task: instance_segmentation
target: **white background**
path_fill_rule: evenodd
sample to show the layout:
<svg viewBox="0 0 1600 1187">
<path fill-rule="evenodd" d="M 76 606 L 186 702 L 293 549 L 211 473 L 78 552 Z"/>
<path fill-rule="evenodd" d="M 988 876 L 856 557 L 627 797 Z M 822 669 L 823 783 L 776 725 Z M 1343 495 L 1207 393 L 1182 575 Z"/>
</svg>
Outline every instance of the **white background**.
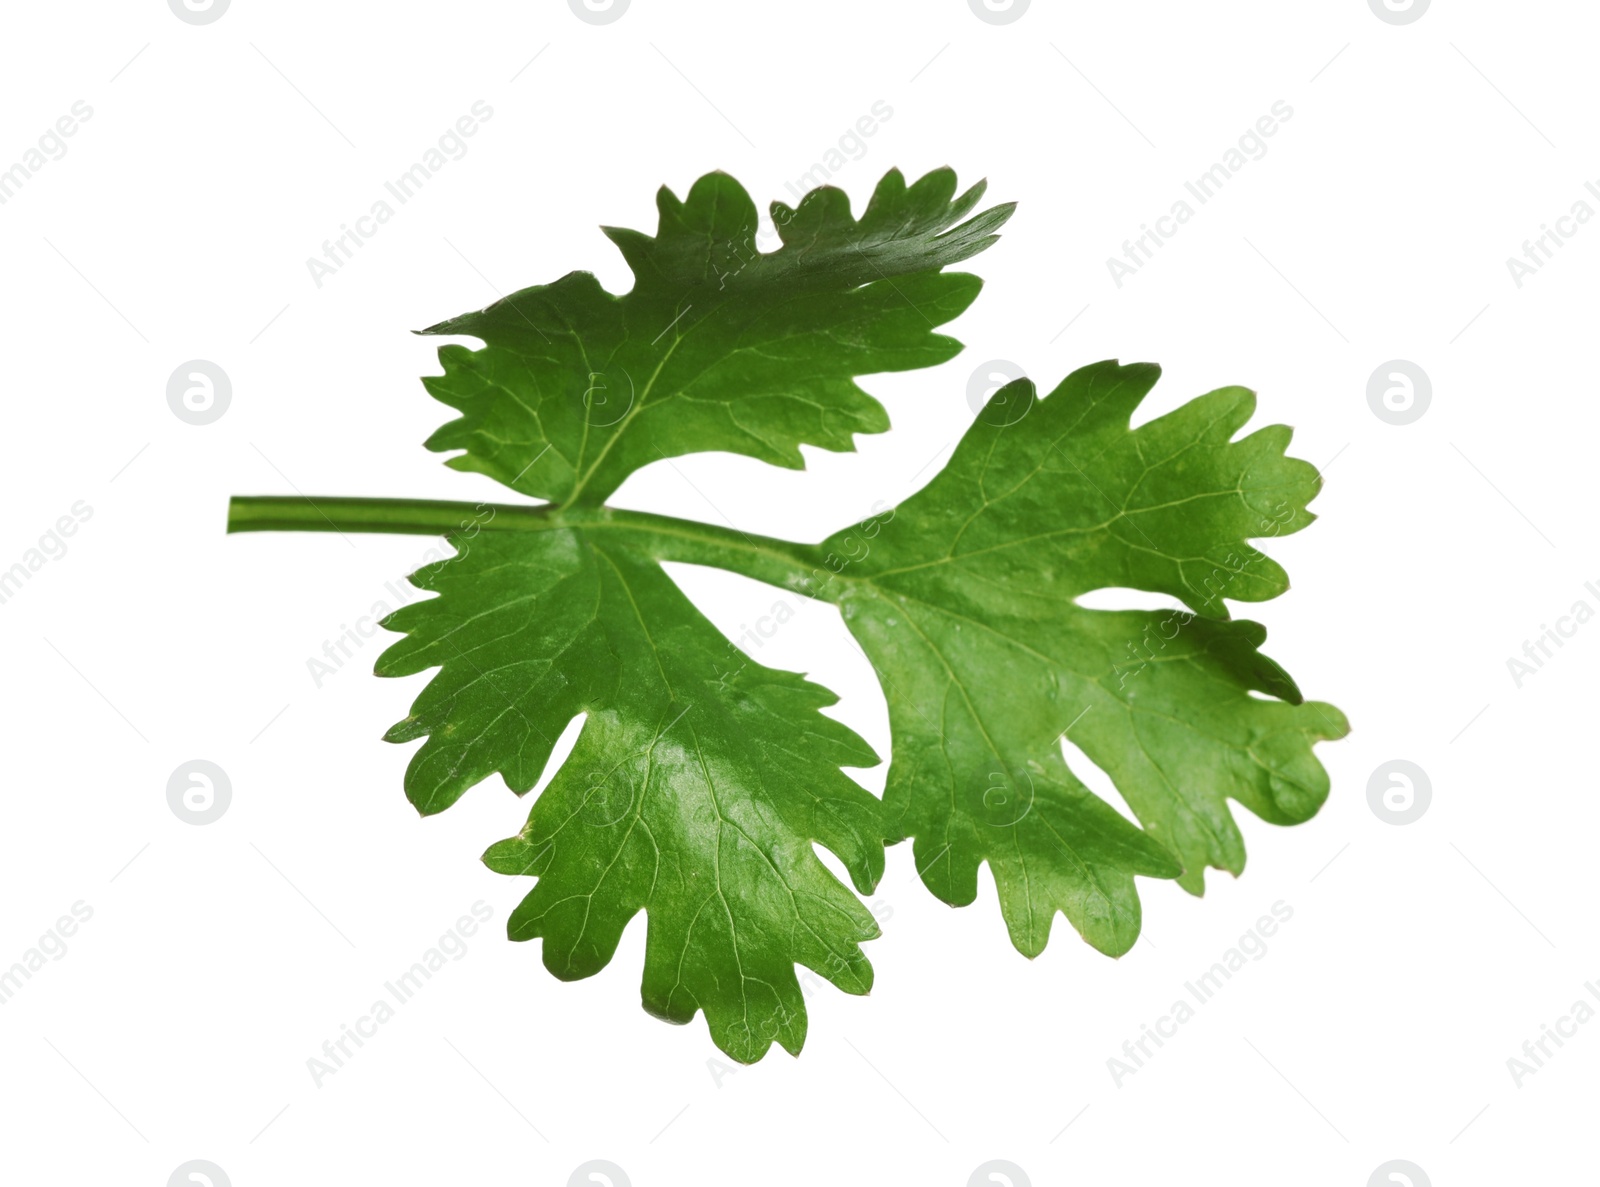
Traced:
<svg viewBox="0 0 1600 1187">
<path fill-rule="evenodd" d="M 613 1161 L 633 1184 L 964 1184 L 985 1160 L 1009 1160 L 1033 1183 L 1363 1184 L 1388 1159 L 1414 1161 L 1435 1185 L 1590 1181 L 1600 1025 L 1587 1025 L 1518 1088 L 1505 1062 L 1600 979 L 1590 904 L 1597 806 L 1592 724 L 1600 625 L 1587 625 L 1518 689 L 1505 662 L 1600 580 L 1594 549 L 1593 223 L 1519 289 L 1504 263 L 1596 181 L 1592 5 L 1439 0 L 1413 25 L 1385 24 L 1361 1 L 1048 5 L 994 27 L 956 0 L 766 6 L 642 0 L 611 26 L 584 24 L 559 0 L 421 4 L 236 1 L 216 24 L 188 26 L 159 1 L 8 5 L 0 86 L 0 169 L 83 99 L 95 114 L 0 210 L 6 428 L 0 569 L 18 561 L 80 499 L 93 516 L 0 610 L 5 663 L 6 819 L 0 838 L 0 966 L 17 959 L 78 900 L 94 917 L 0 1011 L 0 1179 L 159 1187 L 187 1159 L 213 1160 L 235 1184 L 564 1183 L 584 1161 Z M 1278 830 L 1240 812 L 1251 864 L 1239 881 L 1212 871 L 1204 900 L 1143 881 L 1146 940 L 1118 962 L 1084 947 L 1064 923 L 1034 963 L 1010 949 L 986 872 L 977 904 L 952 912 L 919 886 L 905 845 L 890 851 L 871 997 L 816 993 L 806 1051 L 727 1074 L 700 1021 L 673 1029 L 638 1009 L 644 919 L 593 981 L 560 985 L 502 927 L 526 887 L 480 866 L 482 848 L 519 828 L 528 808 L 492 779 L 444 816 L 420 822 L 400 790 L 409 750 L 379 741 L 427 679 L 373 680 L 378 637 L 318 689 L 306 663 L 436 544 L 427 538 L 223 534 L 230 493 L 508 498 L 491 480 L 449 471 L 419 443 L 452 413 L 421 390 L 436 345 L 407 332 L 580 268 L 621 292 L 630 278 L 597 223 L 654 229 L 653 191 L 722 167 L 766 206 L 879 99 L 894 115 L 834 179 L 860 205 L 882 172 L 950 166 L 1022 205 L 1000 244 L 973 262 L 987 288 L 952 331 L 968 349 L 938 370 L 866 379 L 896 427 L 795 473 L 708 454 L 642 470 L 614 502 L 810 541 L 920 487 L 970 419 L 967 379 L 984 359 L 1011 359 L 1044 385 L 1099 358 L 1161 361 L 1166 375 L 1140 418 L 1227 383 L 1259 391 L 1258 424 L 1292 423 L 1295 455 L 1328 467 L 1316 526 L 1268 546 L 1295 581 L 1287 597 L 1248 609 L 1308 694 L 1344 708 L 1355 732 L 1320 749 L 1335 790 L 1314 822 Z M 841 692 L 838 714 L 888 754 L 885 707 L 832 607 L 808 606 L 755 654 Z M 479 899 L 494 919 L 346 1068 L 316 1087 L 305 1063 Z M 1279 899 L 1295 911 L 1268 949 L 1120 1088 L 1105 1064 Z M 1120 289 L 1105 263 L 1280 99 L 1295 111 L 1268 147 Z M 317 288 L 305 264 L 481 98 L 494 118 L 344 269 Z M 234 796 L 220 821 L 195 828 L 168 810 L 167 776 L 194 757 L 221 764 Z M 166 406 L 167 376 L 199 357 L 232 376 L 232 405 L 213 425 L 184 424 Z M 1425 368 L 1435 393 L 1421 420 L 1395 427 L 1368 408 L 1368 375 L 1394 357 Z M 1395 757 L 1427 771 L 1434 800 L 1419 822 L 1396 828 L 1368 808 L 1368 776 Z M 734 576 L 674 570 L 720 625 L 735 633 L 785 596 Z"/>
</svg>

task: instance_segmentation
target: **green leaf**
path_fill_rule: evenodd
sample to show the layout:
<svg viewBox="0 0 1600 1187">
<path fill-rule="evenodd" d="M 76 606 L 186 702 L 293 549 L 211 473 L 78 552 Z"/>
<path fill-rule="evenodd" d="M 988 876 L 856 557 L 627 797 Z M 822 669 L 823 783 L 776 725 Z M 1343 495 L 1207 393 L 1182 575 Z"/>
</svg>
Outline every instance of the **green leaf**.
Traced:
<svg viewBox="0 0 1600 1187">
<path fill-rule="evenodd" d="M 1283 570 L 1246 541 L 1299 530 L 1314 518 L 1304 509 L 1320 485 L 1313 467 L 1283 456 L 1291 432 L 1278 425 L 1233 440 L 1255 408 L 1252 392 L 1220 389 L 1133 430 L 1129 418 L 1160 375 L 1155 366 L 1102 363 L 1074 372 L 1045 400 L 1023 379 L 997 391 L 939 476 L 888 516 L 869 521 L 825 541 L 844 618 L 879 673 L 889 704 L 894 748 L 885 796 L 891 840 L 913 837 L 916 868 L 937 897 L 960 906 L 975 899 L 978 865 L 989 862 L 1014 946 L 1031 957 L 1044 949 L 1056 910 L 1099 950 L 1118 955 L 1134 943 L 1141 920 L 1134 876 L 1174 877 L 1198 895 L 1207 865 L 1240 873 L 1244 847 L 1227 802 L 1231 797 L 1274 824 L 1300 823 L 1316 813 L 1329 789 L 1312 743 L 1344 736 L 1349 726 L 1333 706 L 1305 702 L 1285 671 L 1258 651 L 1266 632 L 1255 623 L 1227 621 L 1225 600 L 1262 601 L 1288 588 Z M 1173 595 L 1193 611 L 1086 610 L 1075 599 L 1096 589 L 1125 587 Z M 1143 827 L 1137 827 L 1086 788 L 1061 757 L 1064 736 L 1110 777 Z"/>
<path fill-rule="evenodd" d="M 978 279 L 942 271 L 992 244 L 1010 205 L 973 215 L 984 186 L 956 197 L 954 174 L 940 169 L 909 187 L 891 171 L 858 221 L 841 192 L 825 187 L 773 212 L 783 246 L 761 252 L 751 199 L 722 173 L 700 178 L 684 202 L 661 190 L 658 235 L 608 230 L 635 274 L 633 290 L 617 298 L 580 272 L 427 331 L 479 337 L 483 349 L 445 346 L 429 391 L 462 413 L 427 444 L 545 504 L 470 504 L 382 498 L 235 497 L 228 528 L 445 534 L 459 553 L 411 577 L 436 597 L 403 607 L 383 624 L 405 635 L 378 659 L 380 676 L 435 672 L 390 741 L 423 741 L 407 767 L 406 794 L 424 815 L 441 811 L 496 772 L 520 795 L 545 780 L 522 830 L 483 855 L 492 870 L 537 881 L 508 924 L 512 939 L 541 938 L 544 964 L 564 980 L 590 976 L 610 962 L 629 919 L 647 914 L 643 1004 L 661 1018 L 684 1023 L 703 1010 L 716 1044 L 740 1061 L 803 1045 L 807 1022 L 797 964 L 856 994 L 873 980 L 860 944 L 878 935 L 871 913 L 817 855 L 828 848 L 863 895 L 883 874 L 885 842 L 910 838 L 921 878 L 945 902 L 969 904 L 987 862 L 1014 945 L 1030 956 L 1043 950 L 1058 911 L 1097 949 L 1120 955 L 1139 935 L 1138 876 L 1174 879 L 1198 895 L 1208 866 L 1240 873 L 1245 853 L 1229 800 L 1279 825 L 1308 820 L 1329 793 L 1313 744 L 1348 732 L 1338 709 L 1306 701 L 1285 671 L 1262 653 L 1264 628 L 1229 618 L 1228 602 L 1266 601 L 1288 588 L 1285 572 L 1249 542 L 1302 529 L 1320 482 L 1310 465 L 1283 456 L 1291 434 L 1279 425 L 1236 439 L 1255 407 L 1248 390 L 1223 388 L 1133 429 L 1131 418 L 1159 371 L 1105 362 L 1073 373 L 1045 400 L 1024 380 L 996 393 L 940 475 L 901 506 L 811 546 L 600 504 L 633 471 L 657 459 L 716 449 L 799 468 L 802 443 L 841 451 L 888 421 L 855 377 L 945 361 L 959 345 L 935 332 L 976 297 Z M 715 566 L 837 604 L 879 675 L 889 706 L 894 751 L 881 803 L 844 773 L 878 759 L 854 733 L 822 712 L 836 700 L 826 689 L 746 658 L 698 612 L 661 567 L 666 561 Z M 1169 595 L 1187 610 L 1092 610 L 1084 595 L 1122 587 Z M 1112 781 L 1133 819 L 1086 787 L 1077 752 Z M 551 771 L 556 740 L 581 717 L 572 752 Z"/>
<path fill-rule="evenodd" d="M 758 1060 L 774 1040 L 797 1054 L 806 1034 L 806 1012 L 794 965 L 804 964 L 849 993 L 867 993 L 873 973 L 858 944 L 879 934 L 872 915 L 821 863 L 811 845 L 819 842 L 838 856 L 863 894 L 875 885 L 883 870 L 881 804 L 839 769 L 878 763 L 873 751 L 848 728 L 820 713 L 834 695 L 792 674 L 763 667 L 746 658 L 700 615 L 658 565 L 579 529 L 455 537 L 461 555 L 415 573 L 413 583 L 440 596 L 399 609 L 383 625 L 408 634 L 378 661 L 380 676 L 440 668 L 407 717 L 387 734 L 392 742 L 428 737 L 407 770 L 406 793 L 424 815 L 442 810 L 496 770 L 518 794 L 534 787 L 562 730 L 579 714 L 587 714 L 573 752 L 535 802 L 522 833 L 489 849 L 484 861 L 499 872 L 539 879 L 509 922 L 511 939 L 543 938 L 544 965 L 563 980 L 592 976 L 608 963 L 628 921 L 641 909 L 649 916 L 642 998 L 651 1013 L 681 1024 L 703 1009 L 716 1044 L 739 1061 Z"/>
<path fill-rule="evenodd" d="M 444 374 L 424 381 L 431 395 L 463 413 L 428 439 L 430 450 L 465 450 L 447 464 L 489 475 L 524 494 L 562 504 L 598 505 L 636 469 L 660 459 L 709 450 L 736 452 L 789 468 L 802 468 L 801 444 L 851 451 L 854 434 L 883 432 L 889 424 L 882 406 L 853 382 L 857 375 L 930 366 L 954 357 L 960 343 L 933 331 L 965 310 L 982 286 L 977 277 L 940 271 L 987 248 L 1014 208 L 1008 203 L 968 218 L 984 194 L 983 182 L 957 197 L 955 174 L 941 168 L 908 187 L 898 170 L 884 176 L 860 220 L 852 218 L 846 194 L 830 186 L 811 191 L 793 209 L 775 202 L 771 210 L 783 245 L 771 252 L 759 250 L 757 208 L 740 184 L 721 172 L 703 176 L 682 202 L 664 187 L 658 194 L 659 230 L 654 239 L 634 230 L 605 229 L 636 275 L 633 290 L 617 298 L 587 272 L 574 272 L 550 285 L 524 289 L 482 310 L 435 325 L 423 333 L 469 335 L 485 341 L 481 350 L 449 344 L 438 351 Z"/>
</svg>

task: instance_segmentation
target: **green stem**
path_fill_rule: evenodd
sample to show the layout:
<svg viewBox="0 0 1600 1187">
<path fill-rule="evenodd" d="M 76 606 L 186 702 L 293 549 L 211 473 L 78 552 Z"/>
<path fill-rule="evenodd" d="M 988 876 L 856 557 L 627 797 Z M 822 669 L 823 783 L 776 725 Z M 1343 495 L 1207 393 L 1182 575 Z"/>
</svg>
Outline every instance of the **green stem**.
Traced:
<svg viewBox="0 0 1600 1187">
<path fill-rule="evenodd" d="M 493 528 L 514 530 L 513 523 L 524 523 L 524 530 L 547 530 L 551 508 L 533 505 L 520 506 L 427 500 L 306 496 L 235 496 L 230 500 L 227 527 L 229 533 L 256 531 L 320 531 L 324 532 L 444 535 L 466 530 L 493 511 Z"/>
<path fill-rule="evenodd" d="M 806 596 L 835 601 L 840 591 L 825 549 L 689 520 L 604 507 L 559 509 L 549 506 L 400 499 L 291 496 L 233 496 L 229 505 L 227 531 L 306 531 L 432 535 L 469 538 L 481 531 L 526 531 L 580 530 L 627 545 L 634 551 L 657 560 L 708 565 L 733 571 Z"/>
</svg>

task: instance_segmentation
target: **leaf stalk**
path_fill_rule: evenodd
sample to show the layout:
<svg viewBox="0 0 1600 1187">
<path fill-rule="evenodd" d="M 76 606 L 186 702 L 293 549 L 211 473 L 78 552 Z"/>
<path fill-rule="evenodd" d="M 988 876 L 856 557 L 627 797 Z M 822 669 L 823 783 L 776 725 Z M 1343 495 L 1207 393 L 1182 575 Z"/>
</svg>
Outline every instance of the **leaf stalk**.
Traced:
<svg viewBox="0 0 1600 1187">
<path fill-rule="evenodd" d="M 738 573 L 805 596 L 835 602 L 842 589 L 844 563 L 818 545 L 803 544 L 675 517 L 610 508 L 558 508 L 551 505 L 300 495 L 292 496 L 233 496 L 229 505 L 227 532 L 291 531 L 439 535 L 459 544 L 483 532 L 584 531 L 599 540 L 611 539 L 655 560 L 713 566 Z"/>
</svg>

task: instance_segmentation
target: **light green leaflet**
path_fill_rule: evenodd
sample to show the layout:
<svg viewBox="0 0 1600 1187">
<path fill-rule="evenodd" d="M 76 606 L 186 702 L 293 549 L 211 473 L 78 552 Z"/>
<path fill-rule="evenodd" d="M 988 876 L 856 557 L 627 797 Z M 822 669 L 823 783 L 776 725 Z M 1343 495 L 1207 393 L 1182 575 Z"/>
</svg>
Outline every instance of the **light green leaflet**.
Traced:
<svg viewBox="0 0 1600 1187">
<path fill-rule="evenodd" d="M 562 729 L 580 712 L 588 715 L 574 751 L 538 798 L 522 835 L 492 847 L 484 859 L 499 873 L 537 876 L 539 883 L 510 920 L 512 939 L 542 938 L 545 967 L 564 980 L 592 975 L 609 962 L 626 924 L 642 908 L 649 918 L 643 997 L 652 1014 L 683 1023 L 703 1008 L 718 1046 L 740 1060 L 758 1059 L 772 1040 L 797 1053 L 805 1036 L 805 1012 L 793 965 L 806 964 L 850 992 L 866 993 L 873 978 L 858 944 L 879 934 L 870 912 L 826 870 L 811 848 L 814 840 L 836 852 L 863 893 L 874 887 L 884 867 L 880 804 L 839 768 L 877 765 L 877 755 L 849 729 L 817 711 L 837 699 L 814 683 L 749 661 L 698 613 L 657 564 L 604 540 L 605 532 L 549 531 L 535 534 L 483 533 L 459 558 L 423 569 L 413 582 L 441 596 L 400 609 L 385 625 L 410 634 L 381 657 L 379 675 L 401 675 L 440 667 L 408 717 L 387 735 L 396 742 L 429 735 L 408 776 L 408 790 L 422 812 L 443 810 L 467 787 L 499 769 L 519 794 L 534 786 Z"/>
<path fill-rule="evenodd" d="M 1336 708 L 1304 701 L 1286 673 L 1260 652 L 1264 629 L 1229 617 L 1225 600 L 1264 601 L 1287 588 L 1284 572 L 1248 542 L 1304 528 L 1319 481 L 1311 466 L 1284 457 L 1289 431 L 1277 426 L 1234 440 L 1255 406 L 1244 388 L 1214 392 L 1134 430 L 1129 419 L 1158 376 L 1155 367 L 1103 363 L 1075 372 L 1044 400 L 1023 380 L 997 392 L 938 477 L 895 509 L 811 546 L 601 505 L 630 472 L 656 459 L 716 449 L 799 467 L 801 443 L 849 450 L 854 434 L 888 427 L 855 376 L 942 362 L 959 347 L 933 331 L 974 299 L 978 280 L 942 270 L 990 245 L 1010 206 L 974 214 L 982 185 L 956 198 L 955 175 L 941 169 L 910 186 L 891 172 L 857 221 L 840 191 L 824 188 L 775 213 L 783 246 L 758 252 L 754 207 L 738 184 L 718 173 L 699 180 L 684 203 L 662 191 L 658 236 L 609 230 L 637 275 L 633 292 L 614 298 L 581 272 L 433 329 L 482 339 L 483 349 L 446 346 L 429 391 L 460 411 L 428 444 L 544 503 L 478 505 L 383 499 L 235 498 L 229 527 L 445 534 L 458 553 L 411 578 L 434 596 L 397 611 L 384 625 L 405 635 L 378 660 L 380 675 L 435 673 L 389 740 L 423 740 L 406 773 L 406 793 L 422 813 L 439 812 L 496 771 L 520 795 L 547 778 L 523 829 L 484 855 L 491 869 L 536 881 L 509 924 L 512 939 L 541 938 L 545 966 L 564 980 L 590 976 L 608 963 L 629 920 L 647 914 L 643 1002 L 654 1015 L 684 1023 L 703 1010 L 717 1046 L 744 1062 L 803 1045 L 807 1022 L 797 965 L 857 994 L 873 981 L 860 945 L 878 934 L 871 912 L 817 857 L 817 845 L 837 856 L 860 895 L 870 893 L 884 869 L 884 843 L 909 838 L 922 880 L 947 903 L 971 903 L 987 862 L 1014 945 L 1031 956 L 1043 949 L 1058 911 L 1100 951 L 1123 953 L 1139 934 L 1138 875 L 1174 879 L 1199 894 L 1207 865 L 1239 873 L 1245 852 L 1227 800 L 1284 825 L 1310 818 L 1329 791 L 1312 745 L 1348 730 Z M 889 704 L 893 753 L 882 802 L 844 773 L 879 760 L 851 730 L 822 712 L 836 698 L 800 676 L 758 665 L 712 627 L 660 567 L 664 560 L 717 566 L 836 604 L 877 671 Z M 1087 610 L 1082 594 L 1122 586 L 1172 595 L 1188 612 Z M 1092 793 L 1062 758 L 1064 736 L 1113 780 L 1136 822 Z M 576 745 L 557 771 L 547 771 L 557 737 L 581 716 Z"/>
<path fill-rule="evenodd" d="M 979 863 L 990 863 L 1013 942 L 1028 956 L 1043 951 L 1057 909 L 1098 949 L 1118 955 L 1134 944 L 1140 919 L 1133 875 L 1173 877 L 1200 894 L 1206 865 L 1241 872 L 1244 845 L 1225 803 L 1230 797 L 1280 825 L 1308 820 L 1327 796 L 1328 780 L 1310 747 L 1348 732 L 1343 716 L 1328 704 L 1304 703 L 1289 675 L 1257 650 L 1266 633 L 1258 625 L 1187 613 L 1085 610 L 1074 599 L 1099 588 L 1134 588 L 1173 595 L 1201 614 L 1226 615 L 1223 598 L 1262 601 L 1288 588 L 1284 573 L 1246 541 L 1297 530 L 1312 520 L 1304 508 L 1320 484 L 1312 466 L 1282 456 L 1290 433 L 1279 425 L 1231 442 L 1254 409 L 1254 395 L 1241 388 L 1220 389 L 1131 432 L 1130 415 L 1160 374 L 1155 366 L 1104 363 L 1078 370 L 1042 401 L 1025 379 L 997 391 L 942 472 L 866 541 L 855 528 L 824 543 L 835 554 L 861 553 L 841 574 L 835 601 L 883 680 L 895 747 L 885 797 L 893 838 L 914 837 L 916 866 L 935 895 L 958 906 L 974 900 Z M 1063 735 L 1108 773 L 1144 827 L 1143 832 L 1089 792 L 1061 758 Z"/>
<path fill-rule="evenodd" d="M 566 505 L 600 504 L 633 470 L 660 459 L 709 450 L 737 452 L 792 469 L 803 465 L 799 444 L 851 451 L 854 434 L 883 432 L 889 423 L 882 407 L 853 382 L 860 374 L 913 369 L 947 361 L 961 346 L 933 329 L 963 312 L 980 291 L 977 277 L 940 271 L 989 247 L 1015 207 L 1000 205 L 967 219 L 985 192 L 982 182 L 956 198 L 956 175 L 944 168 L 907 187 L 898 170 L 885 176 L 860 220 L 853 219 L 844 192 L 828 187 L 812 191 L 795 209 L 773 204 L 780 248 L 759 252 L 757 208 L 737 181 L 719 172 L 700 178 L 682 203 L 664 187 L 658 196 L 660 226 L 655 239 L 631 230 L 605 229 L 635 274 L 635 287 L 620 299 L 604 291 L 591 273 L 575 272 L 550 285 L 524 289 L 479 312 L 442 322 L 425 333 L 472 335 L 487 343 L 480 351 L 449 345 L 439 352 L 445 375 L 424 381 L 432 395 L 463 413 L 428 439 L 431 450 L 466 450 L 448 464 L 488 474 L 524 494 Z"/>
</svg>

